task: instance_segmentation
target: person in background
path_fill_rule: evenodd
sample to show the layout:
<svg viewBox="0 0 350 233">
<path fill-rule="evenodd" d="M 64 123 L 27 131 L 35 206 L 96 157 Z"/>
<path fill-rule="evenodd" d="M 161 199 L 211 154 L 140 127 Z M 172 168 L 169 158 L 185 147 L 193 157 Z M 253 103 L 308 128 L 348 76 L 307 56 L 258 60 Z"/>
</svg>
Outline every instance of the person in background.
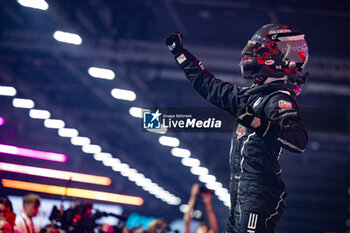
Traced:
<svg viewBox="0 0 350 233">
<path fill-rule="evenodd" d="M 19 233 L 15 225 L 16 214 L 13 211 L 12 203 L 11 202 L 7 197 L 0 197 L 0 217 L 2 217 L 6 219 L 10 224 L 14 233 Z"/>
<path fill-rule="evenodd" d="M 59 231 L 58 227 L 54 224 L 51 223 L 46 225 L 40 230 L 40 233 L 58 233 Z"/>
<path fill-rule="evenodd" d="M 115 232 L 115 230 L 114 226 L 110 225 L 106 223 L 102 224 L 104 225 L 98 227 L 97 230 L 98 228 L 97 232 L 100 233 L 111 233 Z"/>
<path fill-rule="evenodd" d="M 198 226 L 195 232 L 198 233 L 218 233 L 218 229 L 217 220 L 214 212 L 212 206 L 212 194 L 209 192 L 202 192 L 201 194 L 201 186 L 198 184 L 194 184 L 192 187 L 191 191 L 191 195 L 188 204 L 188 209 L 184 216 L 185 229 L 185 233 L 191 233 L 191 219 L 192 219 L 191 215 L 194 209 L 196 201 L 198 196 L 201 195 L 208 217 L 209 222 L 209 226 L 204 224 L 202 224 Z"/>
<path fill-rule="evenodd" d="M 7 219 L 3 217 L 0 217 L 0 233 L 14 233 L 13 228 L 13 227 Z"/>
<path fill-rule="evenodd" d="M 14 212 L 13 211 L 12 203 L 10 201 L 7 197 L 0 197 L 0 217 L 2 217 L 6 219 L 10 223 L 12 227 L 15 225 L 15 220 L 16 216 Z"/>
<path fill-rule="evenodd" d="M 167 227 L 167 223 L 164 220 L 160 219 L 156 219 L 154 220 L 149 224 L 148 231 L 150 233 L 164 233 L 169 231 Z"/>
<path fill-rule="evenodd" d="M 26 195 L 23 198 L 23 211 L 16 219 L 16 226 L 19 232 L 22 233 L 38 233 L 39 229 L 34 226 L 32 219 L 34 217 L 38 215 L 40 204 L 40 196 L 36 194 L 31 193 Z"/>
</svg>

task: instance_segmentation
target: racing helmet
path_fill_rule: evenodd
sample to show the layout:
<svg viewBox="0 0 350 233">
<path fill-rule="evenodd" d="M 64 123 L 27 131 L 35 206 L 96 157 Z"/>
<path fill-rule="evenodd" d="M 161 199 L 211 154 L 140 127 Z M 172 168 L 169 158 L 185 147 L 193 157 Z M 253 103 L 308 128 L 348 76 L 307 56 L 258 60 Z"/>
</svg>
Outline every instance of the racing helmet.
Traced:
<svg viewBox="0 0 350 233">
<path fill-rule="evenodd" d="M 242 52 L 244 56 L 240 62 L 242 77 L 250 79 L 271 77 L 275 78 L 279 78 L 286 76 L 293 80 L 293 83 L 299 83 L 298 78 L 302 78 L 301 72 L 305 66 L 308 60 L 308 47 L 303 34 L 285 25 L 273 24 L 268 24 L 259 29 L 248 42 Z"/>
</svg>

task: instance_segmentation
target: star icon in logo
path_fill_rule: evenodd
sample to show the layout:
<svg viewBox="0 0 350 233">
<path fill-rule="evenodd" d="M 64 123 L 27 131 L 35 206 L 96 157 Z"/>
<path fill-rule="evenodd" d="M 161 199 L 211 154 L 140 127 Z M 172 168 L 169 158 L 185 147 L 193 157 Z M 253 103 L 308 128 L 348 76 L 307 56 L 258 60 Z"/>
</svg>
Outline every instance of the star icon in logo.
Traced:
<svg viewBox="0 0 350 233">
<path fill-rule="evenodd" d="M 161 114 L 163 113 L 159 113 L 159 109 L 156 109 L 158 110 L 154 113 L 151 113 L 152 117 L 153 115 L 151 122 L 152 122 L 157 119 L 158 122 L 159 120 L 159 116 L 163 115 Z"/>
</svg>

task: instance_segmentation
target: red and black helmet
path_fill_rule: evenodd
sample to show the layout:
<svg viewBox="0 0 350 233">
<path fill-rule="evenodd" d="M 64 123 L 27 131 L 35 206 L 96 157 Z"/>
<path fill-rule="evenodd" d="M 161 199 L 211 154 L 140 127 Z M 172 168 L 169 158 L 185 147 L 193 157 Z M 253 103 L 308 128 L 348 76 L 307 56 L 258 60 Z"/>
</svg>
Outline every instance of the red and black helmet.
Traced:
<svg viewBox="0 0 350 233">
<path fill-rule="evenodd" d="M 243 78 L 257 78 L 272 77 L 279 78 L 286 75 L 289 77 L 300 73 L 305 66 L 308 60 L 308 47 L 303 34 L 285 25 L 273 24 L 268 24 L 259 29 L 248 42 L 242 52 L 244 56 L 240 64 Z"/>
</svg>

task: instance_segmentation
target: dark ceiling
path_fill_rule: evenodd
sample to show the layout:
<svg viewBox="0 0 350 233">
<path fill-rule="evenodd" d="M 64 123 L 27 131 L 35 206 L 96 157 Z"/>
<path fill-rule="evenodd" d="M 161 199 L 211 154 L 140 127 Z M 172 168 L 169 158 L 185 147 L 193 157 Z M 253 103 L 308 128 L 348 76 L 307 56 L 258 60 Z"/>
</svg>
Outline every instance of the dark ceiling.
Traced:
<svg viewBox="0 0 350 233">
<path fill-rule="evenodd" d="M 199 181 L 179 159 L 172 156 L 169 148 L 158 144 L 158 134 L 141 131 L 141 120 L 129 116 L 129 107 L 211 107 L 191 87 L 177 67 L 163 41 L 168 33 L 175 29 L 182 31 L 186 47 L 200 58 L 205 66 L 219 78 L 243 85 L 247 83 L 239 77 L 240 51 L 246 42 L 259 27 L 270 22 L 287 24 L 305 33 L 310 49 L 310 63 L 306 70 L 311 73 L 311 78 L 299 100 L 302 107 L 320 108 L 337 107 L 344 109 L 349 113 L 350 101 L 350 48 L 347 40 L 350 36 L 350 5 L 348 1 L 249 0 L 245 1 L 199 0 L 126 0 L 122 1 L 76 0 L 47 1 L 50 9 L 43 11 L 23 7 L 15 1 L 3 0 L 0 4 L 0 84 L 17 88 L 17 96 L 34 100 L 37 108 L 49 110 L 53 118 L 65 120 L 66 126 L 78 129 L 80 134 L 89 137 L 93 142 L 150 178 L 168 191 L 181 198 L 183 204 L 187 202 L 192 184 Z M 346 231 L 345 222 L 349 214 L 350 161 L 349 128 L 334 132 L 326 131 L 322 128 L 310 131 L 310 141 L 307 151 L 300 156 L 286 152 L 282 159 L 283 176 L 289 192 L 286 211 L 277 232 L 307 232 Z M 0 153 L 0 160 L 5 161 L 107 176 L 112 178 L 112 185 L 99 190 L 144 197 L 145 202 L 142 207 L 123 206 L 127 212 L 136 211 L 146 215 L 161 216 L 169 221 L 182 216 L 178 206 L 169 205 L 156 198 L 113 170 L 103 165 L 71 144 L 68 139 L 59 137 L 56 130 L 44 128 L 42 121 L 29 118 L 27 109 L 13 108 L 11 98 L 0 96 L 0 114 L 7 121 L 0 129 L 0 143 L 67 154 L 69 163 L 56 165 L 52 163 L 21 158 L 13 158 Z M 228 157 L 231 136 L 230 132 L 212 133 L 200 133 L 179 132 L 167 134 L 181 139 L 181 147 L 186 148 L 227 188 L 229 178 Z M 55 30 L 74 32 L 82 36 L 83 42 L 80 46 L 61 43 L 53 39 L 52 35 Z M 86 71 L 91 66 L 110 68 L 116 72 L 116 78 L 112 81 L 91 78 Z M 110 95 L 111 88 L 120 88 L 134 91 L 138 98 L 133 102 L 117 100 Z M 229 209 L 214 197 L 214 207 L 219 219 L 220 230 L 223 231 Z M 314 118 L 332 126 L 336 119 L 309 114 L 307 127 L 311 127 Z M 61 185 L 66 183 L 42 178 L 29 177 L 31 181 Z M 1 177 L 14 177 L 25 181 L 28 177 L 1 172 Z M 23 193 L 8 189 L 2 189 L 6 194 Z M 77 187 L 97 188 L 92 186 L 73 183 Z"/>
</svg>

